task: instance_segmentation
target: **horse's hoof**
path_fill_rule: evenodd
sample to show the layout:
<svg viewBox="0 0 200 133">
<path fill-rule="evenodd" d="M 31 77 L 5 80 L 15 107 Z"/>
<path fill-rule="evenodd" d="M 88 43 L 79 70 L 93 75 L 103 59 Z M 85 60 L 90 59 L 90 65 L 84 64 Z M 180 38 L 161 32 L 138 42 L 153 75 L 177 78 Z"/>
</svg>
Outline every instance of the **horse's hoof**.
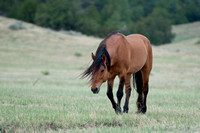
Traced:
<svg viewBox="0 0 200 133">
<path fill-rule="evenodd" d="M 128 113 L 128 106 L 124 106 L 123 109 L 123 113 Z"/>
<path fill-rule="evenodd" d="M 121 108 L 117 103 L 116 105 L 116 109 L 115 110 L 116 114 L 121 114 L 122 113 Z"/>
<path fill-rule="evenodd" d="M 145 105 L 143 108 L 142 106 L 141 113 L 144 114 L 145 114 L 147 109 L 147 107 Z"/>
<path fill-rule="evenodd" d="M 115 110 L 115 112 L 117 115 L 122 113 L 120 112 L 122 111 L 117 110 Z"/>
<path fill-rule="evenodd" d="M 123 113 L 129 113 L 127 112 L 129 111 L 124 109 Z"/>
<path fill-rule="evenodd" d="M 135 113 L 138 114 L 142 114 L 141 110 L 139 110 Z"/>
<path fill-rule="evenodd" d="M 147 109 L 146 107 L 145 107 L 143 107 L 137 110 L 139 111 L 135 112 L 137 113 L 140 114 L 138 113 L 145 114 Z"/>
<path fill-rule="evenodd" d="M 147 112 L 138 111 L 135 113 L 140 114 L 145 114 Z"/>
</svg>

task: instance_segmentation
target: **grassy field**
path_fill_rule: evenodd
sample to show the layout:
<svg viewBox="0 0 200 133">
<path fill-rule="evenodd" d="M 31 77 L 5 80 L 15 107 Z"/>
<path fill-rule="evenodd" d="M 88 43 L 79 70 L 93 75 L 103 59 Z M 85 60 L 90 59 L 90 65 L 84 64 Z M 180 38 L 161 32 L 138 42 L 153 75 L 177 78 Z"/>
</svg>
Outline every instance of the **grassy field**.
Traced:
<svg viewBox="0 0 200 133">
<path fill-rule="evenodd" d="M 136 104 L 137 93 L 133 90 L 130 101 L 129 114 L 116 115 L 106 95 L 106 83 L 102 86 L 99 95 L 92 94 L 86 80 L 80 80 L 78 77 L 90 63 L 91 59 L 90 54 L 95 51 L 101 39 L 92 37 L 69 35 L 25 23 L 26 29 L 15 31 L 8 29 L 8 26 L 17 20 L 0 17 L 0 132 L 90 132 L 178 132 L 200 132 L 200 58 L 200 44 L 195 44 L 200 38 L 200 30 L 194 30 L 200 27 L 200 23 L 182 25 L 173 27 L 173 31 L 178 34 L 175 39 L 173 44 L 169 44 L 158 47 L 153 47 L 154 57 L 154 61 L 153 68 L 150 79 L 150 90 L 147 101 L 148 109 L 146 115 L 136 114 Z M 116 93 L 118 83 L 118 79 L 115 80 L 114 93 Z"/>
</svg>

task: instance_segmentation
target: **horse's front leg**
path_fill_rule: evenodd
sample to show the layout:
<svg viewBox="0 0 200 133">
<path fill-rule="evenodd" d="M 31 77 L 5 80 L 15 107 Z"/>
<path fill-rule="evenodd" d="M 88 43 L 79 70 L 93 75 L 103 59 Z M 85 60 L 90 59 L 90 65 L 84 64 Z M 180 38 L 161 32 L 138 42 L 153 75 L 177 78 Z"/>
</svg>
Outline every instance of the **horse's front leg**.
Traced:
<svg viewBox="0 0 200 133">
<path fill-rule="evenodd" d="M 128 108 L 129 103 L 129 99 L 131 94 L 131 88 L 130 84 L 131 74 L 127 75 L 127 76 L 125 80 L 125 90 L 126 96 L 125 103 L 123 108 L 123 112 L 126 113 L 128 113 L 129 107 Z"/>
<path fill-rule="evenodd" d="M 120 107 L 121 103 L 121 100 L 123 96 L 123 89 L 125 82 L 125 81 L 124 77 L 120 77 L 119 85 L 117 93 L 117 97 L 118 101 L 117 102 L 120 109 L 121 111 L 121 105 Z"/>
<path fill-rule="evenodd" d="M 114 78 L 110 79 L 109 79 L 107 83 L 108 86 L 107 91 L 107 95 L 111 102 L 114 109 L 117 114 L 120 113 L 121 113 L 121 109 L 118 105 L 117 103 L 116 105 L 116 103 L 113 96 L 113 88 Z"/>
</svg>

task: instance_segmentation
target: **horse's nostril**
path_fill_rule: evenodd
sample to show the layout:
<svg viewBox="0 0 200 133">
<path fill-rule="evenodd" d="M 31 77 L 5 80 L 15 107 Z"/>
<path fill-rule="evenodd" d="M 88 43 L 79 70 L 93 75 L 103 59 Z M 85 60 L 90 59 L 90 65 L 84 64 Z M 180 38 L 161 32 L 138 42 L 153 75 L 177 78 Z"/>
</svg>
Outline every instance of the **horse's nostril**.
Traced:
<svg viewBox="0 0 200 133">
<path fill-rule="evenodd" d="M 91 88 L 91 91 L 94 92 L 96 88 Z"/>
<path fill-rule="evenodd" d="M 91 90 L 93 93 L 97 93 L 98 92 L 98 88 L 91 88 Z"/>
</svg>

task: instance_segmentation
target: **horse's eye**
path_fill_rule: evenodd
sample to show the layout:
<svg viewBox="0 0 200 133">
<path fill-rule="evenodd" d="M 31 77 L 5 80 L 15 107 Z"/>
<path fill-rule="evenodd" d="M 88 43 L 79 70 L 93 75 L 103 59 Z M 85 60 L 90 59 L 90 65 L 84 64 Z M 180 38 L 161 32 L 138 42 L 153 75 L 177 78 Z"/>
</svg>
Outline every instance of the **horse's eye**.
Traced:
<svg viewBox="0 0 200 133">
<path fill-rule="evenodd" d="M 104 71 L 104 70 L 105 69 L 101 70 L 101 73 L 105 72 Z"/>
</svg>

